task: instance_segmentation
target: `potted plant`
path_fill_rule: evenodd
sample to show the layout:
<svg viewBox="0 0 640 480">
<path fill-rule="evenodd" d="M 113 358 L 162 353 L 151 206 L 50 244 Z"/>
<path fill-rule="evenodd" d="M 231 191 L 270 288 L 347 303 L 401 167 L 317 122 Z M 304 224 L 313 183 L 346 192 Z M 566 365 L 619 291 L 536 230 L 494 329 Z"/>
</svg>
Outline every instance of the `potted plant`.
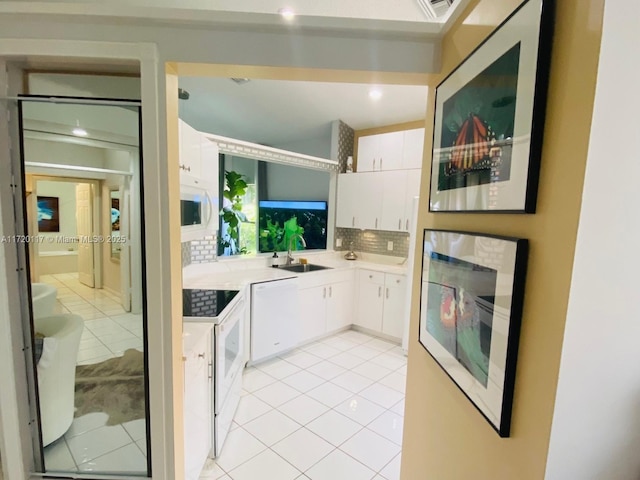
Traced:
<svg viewBox="0 0 640 480">
<path fill-rule="evenodd" d="M 223 194 L 223 205 L 220 214 L 223 220 L 223 226 L 220 240 L 220 244 L 223 249 L 225 254 L 234 255 L 246 253 L 245 249 L 239 248 L 240 232 L 240 223 L 247 221 L 246 215 L 242 211 L 243 206 L 242 201 L 247 189 L 247 184 L 242 175 L 234 171 L 225 171 L 225 188 Z"/>
</svg>

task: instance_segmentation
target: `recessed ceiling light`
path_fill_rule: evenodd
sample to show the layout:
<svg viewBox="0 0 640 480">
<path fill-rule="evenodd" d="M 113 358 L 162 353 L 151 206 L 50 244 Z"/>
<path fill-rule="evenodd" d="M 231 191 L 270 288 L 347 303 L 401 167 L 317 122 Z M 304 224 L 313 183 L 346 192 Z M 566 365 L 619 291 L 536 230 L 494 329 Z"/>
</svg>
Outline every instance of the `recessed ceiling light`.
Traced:
<svg viewBox="0 0 640 480">
<path fill-rule="evenodd" d="M 379 100 L 382 96 L 382 92 L 381 90 L 377 88 L 374 88 L 369 91 L 369 95 L 372 100 Z"/>
<path fill-rule="evenodd" d="M 73 135 L 77 136 L 86 137 L 88 134 L 88 132 L 84 129 L 80 127 L 77 127 L 72 130 Z"/>
<path fill-rule="evenodd" d="M 278 12 L 285 20 L 290 21 L 295 17 L 295 13 L 293 9 L 289 7 L 283 7 L 278 10 Z"/>
</svg>

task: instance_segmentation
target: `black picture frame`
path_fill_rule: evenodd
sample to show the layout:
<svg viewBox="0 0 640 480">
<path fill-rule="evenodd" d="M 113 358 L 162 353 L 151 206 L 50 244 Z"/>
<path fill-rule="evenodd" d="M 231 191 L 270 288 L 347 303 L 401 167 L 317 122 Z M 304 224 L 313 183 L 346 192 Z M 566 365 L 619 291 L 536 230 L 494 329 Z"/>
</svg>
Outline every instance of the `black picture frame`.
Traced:
<svg viewBox="0 0 640 480">
<path fill-rule="evenodd" d="M 516 367 L 523 304 L 528 248 L 528 241 L 523 239 L 456 231 L 424 229 L 420 297 L 419 342 L 501 437 L 509 437 Z"/>
<path fill-rule="evenodd" d="M 59 198 L 50 196 L 37 196 L 38 232 L 60 232 L 59 215 Z"/>
<path fill-rule="evenodd" d="M 555 0 L 526 0 L 436 87 L 429 212 L 535 213 L 545 117 L 554 24 Z"/>
</svg>

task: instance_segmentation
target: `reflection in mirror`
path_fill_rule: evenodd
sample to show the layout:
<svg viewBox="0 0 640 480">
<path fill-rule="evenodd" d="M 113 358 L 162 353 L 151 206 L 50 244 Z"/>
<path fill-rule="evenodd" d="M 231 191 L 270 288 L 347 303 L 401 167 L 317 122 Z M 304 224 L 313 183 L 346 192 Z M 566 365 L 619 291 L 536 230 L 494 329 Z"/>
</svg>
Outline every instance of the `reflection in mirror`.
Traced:
<svg viewBox="0 0 640 480">
<path fill-rule="evenodd" d="M 111 227 L 109 233 L 112 239 L 111 248 L 111 259 L 115 261 L 119 261 L 121 248 L 120 237 L 121 207 L 119 190 L 112 190 L 110 192 L 110 223 Z"/>
<path fill-rule="evenodd" d="M 31 288 L 34 361 L 33 381 L 38 387 L 40 441 L 43 455 L 42 472 L 72 473 L 74 478 L 98 474 L 145 476 L 149 473 L 145 344 L 145 319 L 143 263 L 144 252 L 141 225 L 141 159 L 139 153 L 139 107 L 121 104 L 104 105 L 57 102 L 52 103 L 24 99 L 21 104 L 26 220 L 30 241 L 28 247 Z"/>
</svg>

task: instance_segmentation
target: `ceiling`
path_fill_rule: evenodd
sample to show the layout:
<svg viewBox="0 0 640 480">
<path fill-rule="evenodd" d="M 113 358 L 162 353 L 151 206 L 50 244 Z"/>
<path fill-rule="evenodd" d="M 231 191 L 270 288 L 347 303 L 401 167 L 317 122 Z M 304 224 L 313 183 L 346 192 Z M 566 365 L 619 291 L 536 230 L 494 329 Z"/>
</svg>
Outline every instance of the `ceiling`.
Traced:
<svg viewBox="0 0 640 480">
<path fill-rule="evenodd" d="M 253 28 L 265 28 L 293 30 L 304 29 L 359 31 L 374 35 L 386 33 L 407 34 L 438 37 L 470 0 L 247 0 L 27 0 L 1 0 L 0 13 L 84 16 L 88 15 L 113 19 L 134 19 L 138 22 L 174 22 L 213 25 L 246 26 Z M 283 18 L 278 12 L 285 7 L 295 11 L 295 18 L 288 20 Z"/>
<path fill-rule="evenodd" d="M 331 135 L 331 122 L 339 119 L 357 130 L 423 119 L 425 115 L 427 98 L 427 86 L 373 85 L 382 92 L 382 97 L 374 101 L 368 95 L 373 86 L 365 84 L 330 83 L 255 79 L 240 85 L 227 78 L 181 77 L 179 86 L 190 93 L 189 100 L 180 100 L 180 117 L 198 130 L 261 144 L 278 146 Z"/>
</svg>

